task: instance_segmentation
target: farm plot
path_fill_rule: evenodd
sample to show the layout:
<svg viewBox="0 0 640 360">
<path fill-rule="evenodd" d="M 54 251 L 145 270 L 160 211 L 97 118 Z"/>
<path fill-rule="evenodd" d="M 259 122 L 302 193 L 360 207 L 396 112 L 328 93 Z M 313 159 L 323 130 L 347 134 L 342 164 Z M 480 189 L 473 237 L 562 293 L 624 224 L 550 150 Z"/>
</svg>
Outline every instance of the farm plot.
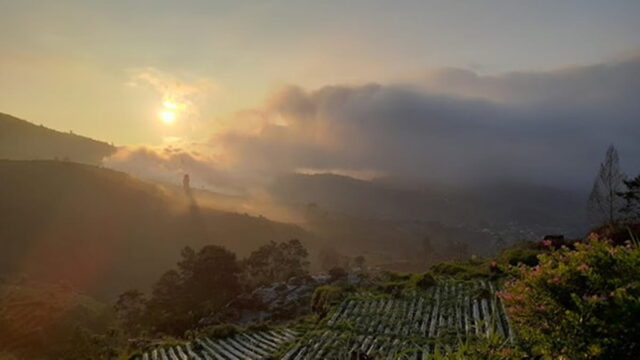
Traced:
<svg viewBox="0 0 640 360">
<path fill-rule="evenodd" d="M 436 350 L 440 352 L 453 348 L 459 343 L 471 337 L 485 337 L 496 335 L 512 341 L 513 334 L 502 305 L 494 294 L 494 285 L 488 282 L 478 281 L 476 282 L 447 282 L 431 288 L 425 292 L 418 292 L 398 298 L 377 298 L 362 296 L 346 300 L 333 311 L 318 328 L 307 334 L 284 355 L 283 359 L 290 360 L 333 359 L 349 358 L 353 353 L 364 354 L 374 359 L 394 359 L 403 354 L 403 358 L 425 359 Z"/>
<path fill-rule="evenodd" d="M 265 359 L 301 360 L 342 359 L 360 358 L 364 355 L 375 360 L 408 359 L 431 359 L 434 352 L 445 353 L 455 348 L 466 340 L 476 337 L 500 336 L 507 341 L 513 341 L 514 336 L 502 304 L 495 294 L 495 286 L 487 281 L 459 282 L 443 282 L 425 291 L 418 291 L 398 297 L 383 297 L 366 294 L 359 294 L 345 300 L 337 306 L 314 328 L 305 332 L 287 329 L 253 333 L 241 333 L 225 339 L 200 338 L 189 344 L 155 348 L 135 360 L 220 360 Z"/>
<path fill-rule="evenodd" d="M 294 341 L 297 337 L 297 332 L 285 329 L 279 330 L 249 333 L 240 333 L 230 337 L 222 339 L 213 339 L 205 337 L 199 338 L 193 342 L 181 345 L 167 346 L 160 347 L 146 352 L 136 358 L 136 360 L 218 360 L 271 359 L 273 354 L 279 350 L 283 345 Z"/>
</svg>

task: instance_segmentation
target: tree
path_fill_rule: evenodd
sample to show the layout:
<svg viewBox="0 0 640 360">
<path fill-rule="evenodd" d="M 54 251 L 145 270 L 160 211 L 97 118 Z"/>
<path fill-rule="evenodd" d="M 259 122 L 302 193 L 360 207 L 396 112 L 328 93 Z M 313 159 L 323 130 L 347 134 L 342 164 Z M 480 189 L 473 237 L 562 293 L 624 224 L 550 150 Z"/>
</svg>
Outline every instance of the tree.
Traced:
<svg viewBox="0 0 640 360">
<path fill-rule="evenodd" d="M 308 275 L 308 252 L 299 240 L 294 239 L 287 242 L 277 243 L 273 241 L 252 252 L 245 262 L 246 270 L 247 274 L 254 286 L 258 286 L 280 281 L 285 281 L 292 277 L 303 276 Z"/>
<path fill-rule="evenodd" d="M 623 181 L 626 179 L 624 174 L 620 169 L 618 152 L 612 144 L 607 150 L 604 162 L 601 163 L 599 171 L 594 183 L 588 202 L 588 211 L 592 222 L 599 223 L 605 223 L 612 225 L 617 222 L 622 206 L 622 198 L 618 195 L 623 189 Z"/>
<path fill-rule="evenodd" d="M 360 255 L 354 259 L 354 264 L 360 271 L 365 270 L 365 266 L 366 260 L 364 256 Z"/>
<path fill-rule="evenodd" d="M 139 336 L 142 332 L 145 326 L 145 312 L 146 302 L 147 302 L 143 293 L 137 290 L 129 290 L 118 296 L 114 309 L 120 321 L 125 332 L 132 336 Z"/>
<path fill-rule="evenodd" d="M 185 249 L 183 253 L 183 261 L 179 263 L 180 273 L 182 280 L 183 291 L 189 295 L 188 303 L 194 306 L 201 306 L 204 310 L 213 311 L 224 305 L 241 291 L 239 276 L 241 269 L 235 254 L 220 246 L 208 245 L 195 254 Z"/>
<path fill-rule="evenodd" d="M 145 319 L 150 325 L 151 331 L 174 335 L 181 335 L 187 330 L 196 326 L 199 319 L 217 311 L 241 292 L 239 276 L 241 269 L 235 254 L 220 246 L 208 245 L 196 252 L 187 246 L 181 251 L 182 259 L 178 263 L 178 270 L 167 271 L 153 286 L 152 295 L 145 308 Z"/>
<path fill-rule="evenodd" d="M 624 183 L 626 187 L 626 190 L 617 194 L 625 201 L 625 206 L 620 210 L 624 213 L 628 220 L 635 222 L 640 220 L 640 174 L 634 178 L 629 180 L 625 180 Z"/>
</svg>

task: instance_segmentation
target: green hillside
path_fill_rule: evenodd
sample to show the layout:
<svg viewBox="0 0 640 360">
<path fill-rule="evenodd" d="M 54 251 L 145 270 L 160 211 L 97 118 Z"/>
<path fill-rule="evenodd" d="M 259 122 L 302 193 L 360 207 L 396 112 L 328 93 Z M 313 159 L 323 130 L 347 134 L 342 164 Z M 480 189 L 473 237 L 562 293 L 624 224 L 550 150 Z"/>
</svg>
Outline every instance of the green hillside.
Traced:
<svg viewBox="0 0 640 360">
<path fill-rule="evenodd" d="M 242 256 L 267 241 L 297 238 L 303 241 L 311 237 L 298 227 L 273 222 L 264 218 L 219 211 L 191 205 L 189 201 L 164 192 L 161 187 L 134 178 L 126 174 L 93 166 L 57 161 L 20 161 L 0 160 L 0 237 L 3 247 L 0 257 L 0 274 L 24 274 L 35 280 L 47 282 L 67 281 L 71 285 L 99 298 L 110 298 L 131 287 L 146 289 L 164 271 L 174 264 L 182 248 L 187 245 L 198 248 L 206 244 L 223 245 Z"/>
<path fill-rule="evenodd" d="M 0 159 L 28 160 L 37 159 L 64 159 L 77 162 L 97 165 L 101 163 L 102 159 L 115 151 L 115 147 L 106 143 L 70 133 L 59 132 L 42 126 L 38 126 L 24 120 L 0 112 Z"/>
<path fill-rule="evenodd" d="M 0 283 L 0 349 L 18 351 L 26 356 L 38 349 L 46 348 L 53 352 L 62 348 L 67 340 L 72 337 L 76 327 L 80 326 L 95 332 L 104 332 L 114 319 L 110 307 L 91 298 L 78 293 L 69 287 L 61 284 L 53 285 L 30 283 Z"/>
</svg>

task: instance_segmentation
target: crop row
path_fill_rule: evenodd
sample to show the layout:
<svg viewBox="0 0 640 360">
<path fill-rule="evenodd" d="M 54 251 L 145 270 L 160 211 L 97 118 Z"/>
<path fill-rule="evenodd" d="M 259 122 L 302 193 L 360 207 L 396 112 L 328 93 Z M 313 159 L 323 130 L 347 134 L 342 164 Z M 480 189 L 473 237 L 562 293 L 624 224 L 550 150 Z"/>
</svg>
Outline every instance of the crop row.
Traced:
<svg viewBox="0 0 640 360">
<path fill-rule="evenodd" d="M 279 330 L 249 333 L 240 333 L 230 337 L 222 339 L 213 339 L 206 337 L 199 338 L 193 342 L 181 345 L 167 346 L 157 348 L 146 352 L 136 358 L 139 360 L 219 360 L 270 359 L 274 353 L 278 351 L 284 344 L 293 342 L 297 336 L 297 332 L 285 329 Z"/>
<path fill-rule="evenodd" d="M 420 291 L 394 298 L 382 298 L 360 294 L 337 305 L 331 313 L 313 329 L 301 334 L 288 329 L 268 332 L 242 333 L 223 339 L 200 338 L 189 344 L 154 349 L 142 355 L 138 360 L 218 360 L 267 359 L 283 353 L 282 360 L 358 359 L 362 354 L 373 359 L 429 359 L 434 352 L 446 352 L 473 337 L 487 337 L 493 335 L 513 341 L 514 336 L 502 304 L 495 294 L 493 283 L 482 281 L 469 282 L 444 282 L 425 291 Z"/>
<path fill-rule="evenodd" d="M 328 318 L 324 326 L 331 328 L 341 328 L 360 334 L 376 335 L 417 336 L 424 338 L 436 338 L 448 335 L 463 337 L 471 335 L 487 335 L 494 333 L 506 338 L 512 339 L 513 335 L 501 302 L 494 294 L 494 286 L 491 282 L 477 281 L 475 282 L 448 282 L 431 288 L 425 292 L 416 292 L 410 296 L 394 299 L 372 299 L 360 298 L 345 300 Z"/>
</svg>

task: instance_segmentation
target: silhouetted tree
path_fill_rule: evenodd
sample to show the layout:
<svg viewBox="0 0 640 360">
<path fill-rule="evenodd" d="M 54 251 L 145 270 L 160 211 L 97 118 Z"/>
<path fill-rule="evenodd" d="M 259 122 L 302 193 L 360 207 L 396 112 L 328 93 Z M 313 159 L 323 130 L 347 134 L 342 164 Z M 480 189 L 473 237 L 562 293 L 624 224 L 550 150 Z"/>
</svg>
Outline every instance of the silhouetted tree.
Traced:
<svg viewBox="0 0 640 360">
<path fill-rule="evenodd" d="M 145 311 L 145 317 L 149 321 L 151 331 L 175 335 L 181 335 L 187 330 L 196 326 L 199 319 L 217 311 L 241 292 L 239 276 L 241 269 L 235 254 L 219 246 L 209 245 L 204 247 L 197 252 L 186 246 L 181 253 L 182 258 L 178 264 L 178 270 L 167 271 L 153 286 L 152 295 L 147 304 Z"/>
<path fill-rule="evenodd" d="M 344 268 L 340 267 L 334 267 L 328 271 L 328 273 L 332 281 L 338 280 L 347 276 L 349 274 L 348 273 Z"/>
<path fill-rule="evenodd" d="M 225 304 L 239 293 L 241 289 L 239 278 L 241 270 L 235 254 L 220 246 L 208 245 L 196 253 L 186 249 L 182 251 L 183 259 L 179 264 L 180 273 L 184 293 L 189 296 L 187 303 L 202 307 L 208 311 L 214 311 Z"/>
<path fill-rule="evenodd" d="M 251 281 L 257 286 L 280 281 L 285 281 L 291 277 L 308 275 L 308 252 L 299 240 L 295 239 L 286 242 L 278 243 L 272 241 L 253 252 L 245 261 L 246 270 Z"/>
<path fill-rule="evenodd" d="M 360 270 L 364 270 L 365 264 L 366 261 L 364 256 L 360 255 L 361 256 L 357 256 L 354 260 L 354 265 L 360 269 Z"/>
<path fill-rule="evenodd" d="M 626 179 L 624 174 L 620 169 L 618 152 L 612 144 L 607 150 L 604 162 L 600 166 L 598 174 L 596 178 L 588 201 L 588 211 L 591 222 L 598 223 L 607 222 L 610 226 L 616 223 L 622 207 L 622 198 L 618 195 L 623 189 L 623 181 Z"/>
<path fill-rule="evenodd" d="M 619 192 L 618 194 L 625 202 L 625 204 L 621 210 L 621 212 L 625 214 L 627 220 L 633 221 L 635 222 L 640 221 L 640 174 L 634 178 L 629 180 L 625 180 L 624 183 L 626 188 L 625 191 Z"/>
<path fill-rule="evenodd" d="M 128 334 L 132 336 L 139 336 L 145 328 L 145 310 L 147 301 L 143 293 L 137 290 L 130 290 L 120 294 L 114 307 L 114 309 L 122 325 L 123 330 Z"/>
</svg>

